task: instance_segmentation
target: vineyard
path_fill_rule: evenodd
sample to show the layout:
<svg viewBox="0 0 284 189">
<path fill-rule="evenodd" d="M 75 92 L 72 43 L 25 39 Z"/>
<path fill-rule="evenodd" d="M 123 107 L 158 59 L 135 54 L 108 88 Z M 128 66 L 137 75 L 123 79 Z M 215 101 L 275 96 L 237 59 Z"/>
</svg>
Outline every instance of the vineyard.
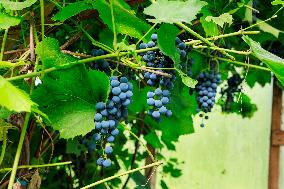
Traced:
<svg viewBox="0 0 284 189">
<path fill-rule="evenodd" d="M 186 168 L 177 157 L 168 158 L 162 153 L 167 150 L 182 154 L 176 147 L 181 136 L 191 135 L 201 129 L 206 130 L 212 120 L 212 113 L 218 112 L 224 116 L 233 114 L 242 119 L 252 119 L 258 108 L 244 88 L 272 85 L 280 89 L 284 89 L 284 10 L 284 0 L 234 0 L 92 0 L 70 1 L 48 0 L 27 0 L 23 1 L 0 0 L 0 42 L 1 46 L 0 65 L 0 188 L 16 189 L 23 188 L 33 189 L 42 188 L 97 188 L 101 189 L 154 188 L 170 189 L 164 177 L 169 176 L 178 180 Z M 156 179 L 158 174 L 164 175 L 159 181 Z M 271 114 L 269 107 L 266 114 Z"/>
</svg>

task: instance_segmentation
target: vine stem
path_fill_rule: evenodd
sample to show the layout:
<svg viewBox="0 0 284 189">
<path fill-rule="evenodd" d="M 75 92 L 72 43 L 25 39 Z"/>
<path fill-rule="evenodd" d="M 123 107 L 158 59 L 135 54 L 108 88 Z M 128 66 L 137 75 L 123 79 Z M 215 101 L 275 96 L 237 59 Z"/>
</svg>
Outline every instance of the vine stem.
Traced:
<svg viewBox="0 0 284 189">
<path fill-rule="evenodd" d="M 155 159 L 153 155 L 149 149 L 148 148 L 146 144 L 144 144 L 144 142 L 135 134 L 129 129 L 127 128 L 125 124 L 121 123 L 121 124 L 124 128 L 126 130 L 134 137 L 141 143 L 147 152 L 150 157 L 153 163 L 154 161 L 155 163 Z"/>
<path fill-rule="evenodd" d="M 41 29 L 42 35 L 41 33 L 42 37 L 42 42 L 44 39 L 44 21 L 45 23 L 44 16 L 44 0 L 40 0 L 40 6 L 41 20 Z"/>
<path fill-rule="evenodd" d="M 114 15 L 113 4 L 113 0 L 110 0 L 110 4 L 111 14 L 112 19 L 113 33 L 113 47 L 116 51 L 117 49 L 117 36 L 116 31 L 115 20 Z"/>
<path fill-rule="evenodd" d="M 69 66 L 63 65 L 46 69 L 39 72 L 35 72 L 23 75 L 21 75 L 13 77 L 6 79 L 9 81 L 17 80 L 37 76 L 61 69 L 63 69 L 71 67 L 79 64 L 91 62 L 102 59 L 117 57 L 132 54 L 133 52 L 138 53 L 145 53 L 143 52 L 158 50 L 158 47 L 154 47 L 145 49 L 134 50 L 136 51 L 121 52 L 117 53 L 112 51 L 112 53 L 104 55 L 93 57 L 88 58 L 72 62 L 67 65 Z M 246 32 L 242 31 L 238 31 L 233 33 L 227 34 L 222 35 L 209 38 L 206 40 L 216 40 L 222 38 L 238 35 L 245 34 L 256 34 L 260 32 L 258 31 L 250 31 Z M 194 41 L 186 42 L 187 45 L 191 45 L 193 44 L 203 42 L 200 40 L 192 40 Z M 88 36 L 92 38 L 89 34 L 86 36 Z M 86 34 L 84 31 L 84 28 L 82 31 Z"/>
<path fill-rule="evenodd" d="M 8 29 L 9 31 L 8 27 L 6 30 L 5 28 L 5 33 L 4 34 L 1 48 L 0 61 L 4 60 L 3 59 L 3 57 L 5 45 L 7 39 Z"/>
<path fill-rule="evenodd" d="M 200 40 L 211 47 L 216 47 L 214 48 L 218 47 L 213 43 L 211 42 L 207 39 L 203 37 L 199 34 L 194 31 L 193 30 L 182 23 L 180 22 L 179 22 L 175 24 L 182 28 L 188 32 L 193 35 Z M 233 60 L 235 59 L 235 58 L 226 52 L 224 51 L 219 51 L 223 54 Z"/>
<path fill-rule="evenodd" d="M 1 153 L 0 160 L 0 166 L 2 164 L 4 157 L 6 149 L 7 141 L 7 129 L 5 128 L 3 128 L 3 141 Z"/>
<path fill-rule="evenodd" d="M 70 161 L 66 161 L 68 162 L 64 162 L 54 163 L 49 164 L 33 165 L 26 165 L 18 166 L 18 169 L 25 169 L 40 168 L 47 167 L 60 166 L 67 165 L 73 163 Z M 10 171 L 14 168 L 2 168 L 4 169 L 0 169 L 0 172 L 5 172 Z"/>
<path fill-rule="evenodd" d="M 193 46 L 193 48 L 199 49 L 208 48 L 213 50 L 224 51 L 233 53 L 243 55 L 249 55 L 253 52 L 249 51 L 239 51 L 231 49 L 228 49 L 216 47 L 211 47 L 199 45 L 197 46 Z"/>
<path fill-rule="evenodd" d="M 12 189 L 14 184 L 14 182 L 16 175 L 17 170 L 20 157 L 22 149 L 24 139 L 25 139 L 26 132 L 28 125 L 31 113 L 30 112 L 26 112 L 24 124 L 22 128 L 21 134 L 20 137 L 19 142 L 16 153 L 14 160 L 13 166 L 9 182 L 8 189 Z"/>
<path fill-rule="evenodd" d="M 135 45 L 136 46 L 150 33 L 155 27 L 158 23 L 155 23 L 143 36 L 139 39 Z"/>
<path fill-rule="evenodd" d="M 210 58 L 211 58 L 223 61 L 224 62 L 228 62 L 239 65 L 252 68 L 261 70 L 270 72 L 272 71 L 268 68 L 264 67 L 251 64 L 249 64 L 242 62 L 228 59 L 219 57 L 215 57 L 210 55 L 207 55 L 207 54 L 197 50 L 193 49 L 195 51 L 201 54 Z"/>
<path fill-rule="evenodd" d="M 130 170 L 116 175 L 109 177 L 106 178 L 93 183 L 83 187 L 80 189 L 87 189 L 103 183 L 119 177 L 130 174 L 134 172 L 135 172 L 145 169 L 156 166 L 159 166 L 163 164 L 163 162 L 154 162 L 156 163 L 149 164 L 145 166 L 140 167 L 135 169 Z"/>
</svg>

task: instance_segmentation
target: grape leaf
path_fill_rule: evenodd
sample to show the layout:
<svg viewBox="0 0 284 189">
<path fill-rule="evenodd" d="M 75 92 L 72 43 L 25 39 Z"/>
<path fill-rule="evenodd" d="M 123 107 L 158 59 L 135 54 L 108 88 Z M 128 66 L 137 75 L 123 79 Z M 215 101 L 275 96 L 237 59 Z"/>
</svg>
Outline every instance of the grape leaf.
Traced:
<svg viewBox="0 0 284 189">
<path fill-rule="evenodd" d="M 283 5 L 284 7 L 284 1 L 282 0 L 275 0 L 270 4 L 275 5 Z"/>
<path fill-rule="evenodd" d="M 180 62 L 180 56 L 179 54 L 176 46 L 175 43 L 176 36 L 178 35 L 179 30 L 174 26 L 170 24 L 162 24 L 157 32 L 158 38 L 158 45 L 161 50 L 163 53 L 164 54 L 168 56 L 174 61 L 175 65 L 177 68 Z"/>
<path fill-rule="evenodd" d="M 175 40 L 177 35 L 179 31 L 176 27 L 170 24 L 162 24 L 157 33 L 158 37 L 158 43 L 159 47 L 163 53 L 164 54 L 168 56 L 174 61 L 175 67 L 176 68 L 180 67 L 179 66 L 180 60 L 180 56 L 178 52 L 177 48 L 175 44 Z M 189 77 L 181 71 L 179 69 L 178 72 L 182 79 L 182 81 L 185 85 L 189 87 L 194 88 L 197 82 L 197 81 Z"/>
<path fill-rule="evenodd" d="M 284 84 L 284 59 L 281 58 L 267 51 L 261 47 L 259 43 L 254 41 L 247 36 L 244 36 L 243 39 L 246 43 L 250 46 L 254 56 L 258 58 L 260 60 L 267 65 L 267 66 L 275 75 L 281 83 L 283 86 Z"/>
<path fill-rule="evenodd" d="M 200 19 L 200 23 L 201 23 L 204 30 L 206 34 L 206 36 L 214 36 L 219 35 L 219 31 L 217 26 L 216 23 L 212 22 L 208 22 L 204 19 L 208 16 L 211 16 L 212 15 L 210 11 L 206 8 L 203 8 L 201 12 L 203 13 L 203 15 Z"/>
<path fill-rule="evenodd" d="M 148 7 L 144 9 L 144 14 L 146 14 L 155 17 L 155 19 L 148 19 L 148 21 L 155 23 L 169 23 L 184 22 L 189 23 L 196 18 L 196 16 L 199 12 L 203 6 L 207 5 L 207 3 L 203 1 L 198 0 L 178 1 L 161 0 L 157 0 L 156 2 L 152 4 Z"/>
<path fill-rule="evenodd" d="M 148 107 L 147 102 L 147 92 L 151 90 L 151 88 L 147 86 L 148 87 L 140 88 L 142 89 L 138 88 L 138 87 L 136 83 L 133 83 L 133 91 L 132 102 L 129 106 L 128 108 L 130 112 L 136 115 L 136 113 L 144 110 Z"/>
<path fill-rule="evenodd" d="M 64 21 L 69 18 L 80 13 L 81 12 L 90 9 L 94 8 L 93 7 L 93 6 L 84 1 L 78 1 L 80 2 L 75 2 L 70 4 L 65 7 L 64 7 L 56 14 L 52 17 L 52 20 L 59 21 Z"/>
<path fill-rule="evenodd" d="M 120 1 L 113 1 L 113 12 L 114 14 L 115 26 L 117 33 L 125 34 L 135 38 L 141 38 L 144 34 L 146 32 L 150 29 L 150 26 L 145 22 L 134 15 L 133 12 L 125 8 L 125 4 L 124 6 Z M 112 18 L 110 6 L 106 1 L 102 0 L 97 0 L 97 1 L 93 3 L 93 7 L 98 10 L 100 18 L 101 18 L 111 31 L 113 31 Z"/>
<path fill-rule="evenodd" d="M 42 78 L 42 83 L 38 88 L 34 90 L 33 99 L 39 103 L 41 110 L 47 114 L 51 121 L 53 129 L 59 130 L 61 137 L 67 139 L 80 135 L 84 135 L 91 131 L 94 127 L 93 119 L 95 111 L 95 105 L 99 100 L 103 101 L 106 99 L 109 88 L 109 78 L 104 73 L 97 71 L 87 71 L 84 65 L 78 65 L 68 69 L 55 71 L 47 74 Z M 36 47 L 36 52 L 44 63 L 44 67 L 47 68 L 73 62 L 75 58 L 62 53 L 60 50 L 58 42 L 55 39 L 47 38 Z"/>
<path fill-rule="evenodd" d="M 0 118 L 5 119 L 7 119 L 9 115 L 13 113 L 13 112 L 8 110 L 5 108 L 0 106 Z"/>
<path fill-rule="evenodd" d="M 19 17 L 12 16 L 2 13 L 0 13 L 0 29 L 7 29 L 11 27 L 11 26 L 15 26 L 19 24 L 21 20 Z"/>
<path fill-rule="evenodd" d="M 145 141 L 149 144 L 156 149 L 157 148 L 162 148 L 163 146 L 163 144 L 161 143 L 159 138 L 155 132 L 156 131 L 153 131 L 149 133 L 145 136 L 144 137 Z"/>
<path fill-rule="evenodd" d="M 5 9 L 10 10 L 21 10 L 28 7 L 32 6 L 37 0 L 28 0 L 21 2 L 15 2 L 8 0 L 1 0 L 0 4 L 2 4 Z"/>
<path fill-rule="evenodd" d="M 223 28 L 224 24 L 227 23 L 230 25 L 233 23 L 233 19 L 232 15 L 228 13 L 225 13 L 221 15 L 218 17 L 208 16 L 204 19 L 208 22 L 213 22 L 217 24 L 218 25 Z"/>
<path fill-rule="evenodd" d="M 0 106 L 2 106 L 6 108 L 11 111 L 20 112 L 31 112 L 32 106 L 36 106 L 37 104 L 30 99 L 29 95 L 24 92 L 13 85 L 4 78 L 1 75 L 0 77 Z"/>
<path fill-rule="evenodd" d="M 260 84 L 263 88 L 265 85 L 266 84 L 271 82 L 271 72 L 264 71 L 258 70 L 249 70 L 249 72 L 247 74 L 246 78 L 246 82 L 250 88 L 254 87 L 256 83 Z"/>
</svg>

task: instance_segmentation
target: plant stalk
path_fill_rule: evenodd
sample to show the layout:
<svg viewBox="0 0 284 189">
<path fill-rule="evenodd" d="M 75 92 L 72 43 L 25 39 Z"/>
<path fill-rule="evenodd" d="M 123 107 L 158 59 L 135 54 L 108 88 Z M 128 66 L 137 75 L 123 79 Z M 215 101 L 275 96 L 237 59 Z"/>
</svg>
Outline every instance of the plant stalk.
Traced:
<svg viewBox="0 0 284 189">
<path fill-rule="evenodd" d="M 83 187 L 80 189 L 87 189 L 98 185 L 103 183 L 114 179 L 125 175 L 145 169 L 156 166 L 159 166 L 163 164 L 162 162 L 156 162 L 145 166 L 130 170 L 116 175 L 109 177 L 106 178 L 98 181 L 96 182 Z"/>
<path fill-rule="evenodd" d="M 13 166 L 9 182 L 8 189 L 13 189 L 14 182 L 16 175 L 17 170 L 19 161 L 21 155 L 23 143 L 25 138 L 26 132 L 28 125 L 31 113 L 30 112 L 26 112 L 24 124 L 22 128 L 21 134 L 20 137 L 19 142 L 16 153 L 14 160 Z"/>
</svg>

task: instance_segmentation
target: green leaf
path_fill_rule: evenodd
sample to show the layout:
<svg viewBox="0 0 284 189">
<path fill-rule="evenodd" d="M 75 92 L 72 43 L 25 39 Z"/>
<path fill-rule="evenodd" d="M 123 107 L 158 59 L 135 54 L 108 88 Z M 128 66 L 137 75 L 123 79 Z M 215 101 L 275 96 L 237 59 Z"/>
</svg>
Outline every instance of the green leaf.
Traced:
<svg viewBox="0 0 284 189">
<path fill-rule="evenodd" d="M 78 1 L 80 2 L 75 2 L 70 4 L 65 7 L 64 7 L 56 14 L 52 17 L 52 20 L 59 21 L 64 21 L 69 18 L 80 13 L 80 12 L 94 8 L 93 7 L 92 5 L 84 1 Z"/>
<path fill-rule="evenodd" d="M 53 129 L 59 130 L 61 137 L 67 139 L 80 135 L 84 135 L 91 131 L 94 127 L 93 119 L 95 112 L 95 106 L 98 101 L 103 101 L 107 98 L 107 94 L 109 89 L 109 79 L 106 74 L 98 71 L 93 71 L 87 72 L 87 71 L 84 65 L 78 65 L 68 69 L 56 71 L 46 74 L 42 79 L 42 83 L 38 88 L 34 90 L 33 97 L 39 104 L 42 111 L 46 113 L 51 121 Z M 58 42 L 55 39 L 47 38 L 37 46 L 36 52 L 44 63 L 44 67 L 47 68 L 73 62 L 74 58 L 61 52 Z"/>
<path fill-rule="evenodd" d="M 195 80 L 188 76 L 180 70 L 178 68 L 177 72 L 178 72 L 180 77 L 181 77 L 183 83 L 187 86 L 191 88 L 195 88 L 195 86 L 198 82 L 199 81 Z"/>
<path fill-rule="evenodd" d="M 119 33 L 128 35 L 135 38 L 141 38 L 144 34 L 146 32 L 150 29 L 150 27 L 147 23 L 140 19 L 136 17 L 133 13 L 133 11 L 131 11 L 127 8 L 126 10 L 125 5 L 124 5 L 119 1 L 113 1 L 113 8 L 115 24 L 116 32 Z M 100 18 L 101 18 L 111 31 L 113 31 L 112 19 L 110 5 L 106 1 L 102 0 L 97 0 L 94 4 L 93 2 L 93 7 L 98 10 Z"/>
<path fill-rule="evenodd" d="M 239 101 L 236 100 L 232 102 L 226 102 L 220 99 L 219 98 L 218 105 L 219 103 L 222 107 L 222 112 L 227 113 L 234 113 L 240 115 L 244 118 L 251 118 L 257 110 L 257 106 L 251 102 L 251 99 L 246 95 L 242 93 L 243 94 L 240 94 L 240 97 L 238 96 L 239 94 L 237 94 L 237 98 L 239 98 L 239 99 Z"/>
<path fill-rule="evenodd" d="M 246 82 L 250 88 L 254 87 L 256 83 L 260 84 L 263 88 L 265 85 L 265 84 L 269 84 L 271 81 L 271 77 L 272 79 L 271 74 L 272 76 L 271 72 L 250 69 L 248 73 L 247 74 L 246 78 Z"/>
<path fill-rule="evenodd" d="M 189 23 L 196 18 L 196 16 L 199 12 L 203 6 L 207 5 L 207 3 L 203 1 L 198 0 L 178 1 L 161 0 L 157 0 L 156 2 L 152 4 L 148 7 L 144 9 L 144 14 L 146 14 L 155 17 L 155 19 L 147 19 L 151 22 L 156 23 L 169 23 L 184 22 Z"/>
<path fill-rule="evenodd" d="M 260 46 L 260 44 L 254 41 L 247 36 L 243 36 L 243 40 L 250 46 L 254 56 L 256 57 L 260 60 L 267 65 L 267 66 L 276 76 L 283 86 L 284 84 L 284 59 L 281 58 L 267 51 Z"/>
<path fill-rule="evenodd" d="M 15 2 L 8 0 L 1 0 L 0 4 L 2 4 L 5 9 L 10 10 L 21 10 L 28 7 L 32 6 L 37 0 L 28 0 L 21 2 Z"/>
<path fill-rule="evenodd" d="M 147 102 L 147 92 L 151 90 L 151 88 L 147 86 L 148 87 L 140 88 L 138 87 L 136 83 L 133 83 L 133 90 L 132 103 L 128 106 L 129 111 L 135 115 L 136 115 L 137 112 L 146 111 L 144 110 L 148 107 Z"/>
<path fill-rule="evenodd" d="M 0 13 L 0 29 L 7 29 L 11 27 L 11 26 L 15 26 L 19 24 L 21 20 L 19 17 L 12 16 L 2 13 Z"/>
<path fill-rule="evenodd" d="M 159 138 L 155 132 L 156 131 L 153 131 L 149 133 L 145 136 L 144 135 L 145 142 L 146 140 L 148 144 L 149 144 L 156 149 L 157 148 L 162 148 L 163 146 L 163 144 L 161 143 Z"/>
<path fill-rule="evenodd" d="M 270 4 L 275 5 L 283 5 L 284 7 L 284 1 L 282 0 L 275 0 Z"/>
<path fill-rule="evenodd" d="M 20 112 L 31 112 L 32 106 L 37 106 L 35 105 L 37 104 L 30 100 L 30 97 L 23 91 L 19 89 L 13 85 L 4 78 L 1 75 L 0 78 L 0 92 L 1 90 L 0 97 L 0 106 L 2 106 L 6 108 L 11 111 Z"/>
<path fill-rule="evenodd" d="M 208 16 L 212 16 L 211 12 L 206 8 L 203 8 L 202 11 L 203 15 L 200 19 L 200 23 L 201 23 L 204 30 L 206 34 L 206 36 L 214 36 L 219 35 L 219 31 L 217 25 L 213 22 L 208 22 L 204 19 Z"/>
<path fill-rule="evenodd" d="M 227 23 L 230 25 L 233 23 L 233 19 L 232 15 L 228 13 L 225 13 L 221 15 L 218 17 L 208 16 L 204 19 L 208 22 L 213 22 L 217 24 L 218 25 L 223 28 L 224 24 Z"/>
<path fill-rule="evenodd" d="M 175 40 L 177 35 L 179 31 L 178 28 L 170 24 L 162 24 L 157 32 L 158 38 L 158 43 L 159 47 L 163 53 L 164 54 L 168 56 L 174 61 L 175 65 L 177 68 L 180 62 L 180 56 L 178 52 L 177 48 L 175 44 Z"/>
<path fill-rule="evenodd" d="M 10 115 L 14 112 L 8 110 L 5 108 L 0 106 L 0 118 L 5 119 L 7 119 L 9 116 Z"/>
<path fill-rule="evenodd" d="M 157 33 L 158 37 L 158 43 L 159 47 L 163 53 L 164 54 L 170 57 L 174 62 L 174 67 L 177 68 L 179 67 L 180 60 L 180 56 L 178 52 L 177 48 L 175 44 L 175 40 L 177 35 L 179 31 L 176 27 L 170 24 L 162 24 Z M 197 81 L 189 77 L 180 70 L 177 70 L 182 79 L 182 82 L 187 86 L 193 88 L 197 82 Z"/>
<path fill-rule="evenodd" d="M 162 181 L 161 179 L 160 184 L 162 189 L 169 189 L 169 188 L 163 179 Z"/>
</svg>

